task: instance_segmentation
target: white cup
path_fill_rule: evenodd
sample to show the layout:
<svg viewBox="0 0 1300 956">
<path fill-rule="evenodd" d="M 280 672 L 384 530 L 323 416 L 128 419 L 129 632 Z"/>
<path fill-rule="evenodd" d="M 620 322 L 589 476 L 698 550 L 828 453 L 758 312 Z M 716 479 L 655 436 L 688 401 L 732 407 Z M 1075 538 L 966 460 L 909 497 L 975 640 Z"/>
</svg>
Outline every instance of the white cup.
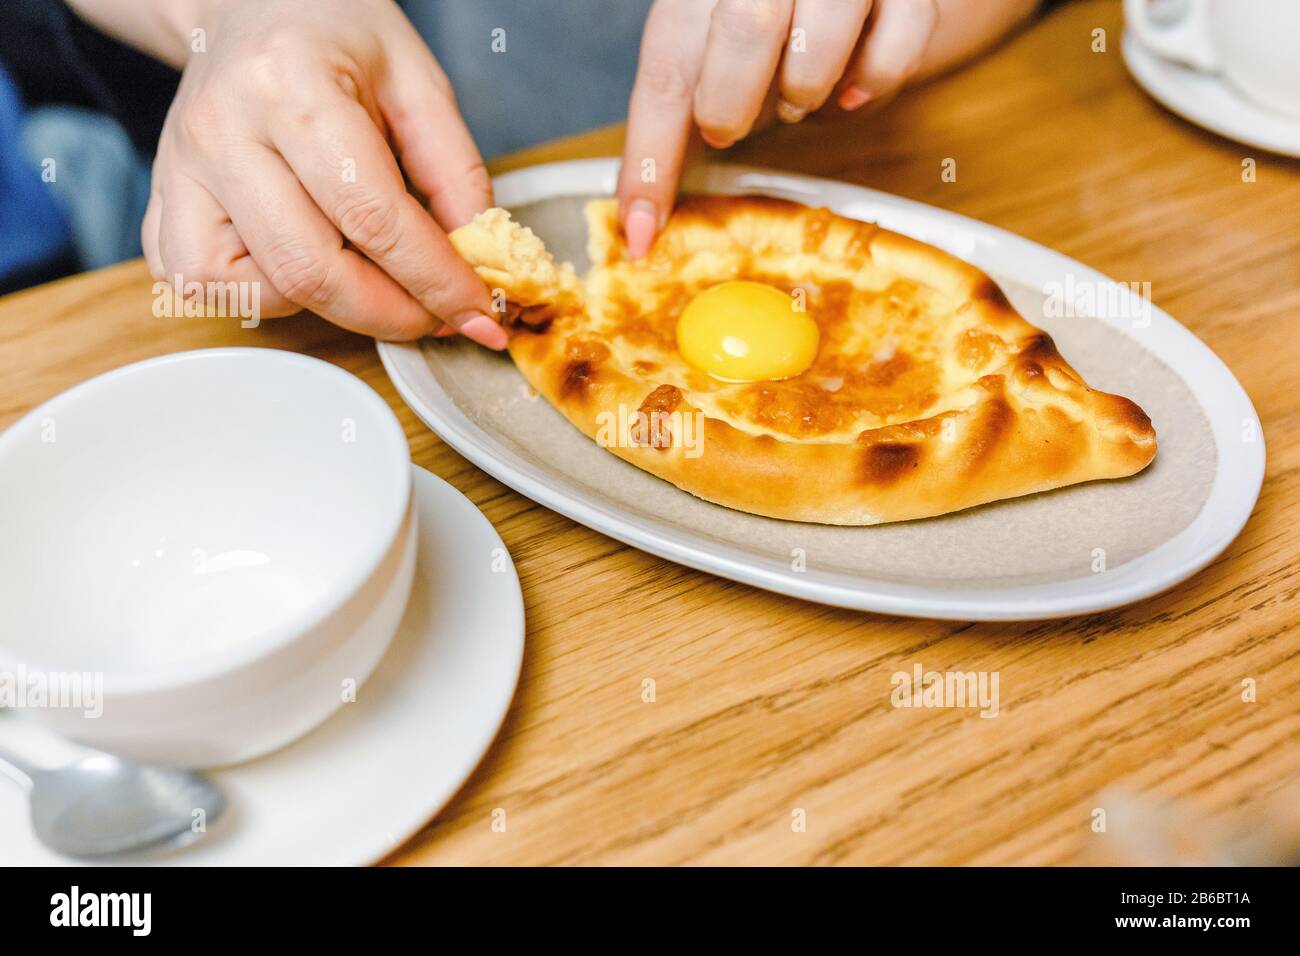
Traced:
<svg viewBox="0 0 1300 956">
<path fill-rule="evenodd" d="M 1220 74 L 1243 93 L 1261 105 L 1287 115 L 1300 116 L 1300 0 L 1184 0 L 1185 16 L 1165 25 L 1152 19 L 1149 0 L 1125 0 L 1125 22 L 1147 49 L 1160 56 L 1209 73 Z"/>
<path fill-rule="evenodd" d="M 384 400 L 356 376 L 314 358 L 271 349 L 231 348 L 179 353 L 136 363 L 88 380 L 39 407 L 0 434 L 0 674 L 25 696 L 13 703 L 65 736 L 142 761 L 207 767 L 247 760 L 291 742 L 327 718 L 368 678 L 396 631 L 412 585 L 416 530 L 408 447 L 402 428 Z M 60 686 L 62 700 L 27 692 Z"/>
</svg>

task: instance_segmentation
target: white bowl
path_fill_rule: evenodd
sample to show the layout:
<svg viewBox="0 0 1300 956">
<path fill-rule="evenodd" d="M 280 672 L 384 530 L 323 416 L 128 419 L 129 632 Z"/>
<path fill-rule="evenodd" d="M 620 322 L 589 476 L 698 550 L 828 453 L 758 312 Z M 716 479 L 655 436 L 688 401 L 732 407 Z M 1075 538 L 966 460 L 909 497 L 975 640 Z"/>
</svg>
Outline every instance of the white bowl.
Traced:
<svg viewBox="0 0 1300 956">
<path fill-rule="evenodd" d="M 411 589 L 416 547 L 409 450 L 402 429 L 386 403 L 359 379 L 323 361 L 276 349 L 228 348 L 174 354 L 123 367 L 76 386 L 29 413 L 0 436 L 0 678 L 33 716 L 73 739 L 137 759 L 194 767 L 239 762 L 276 749 L 310 730 L 341 706 L 368 677 L 394 634 Z M 61 682 L 63 701 L 41 700 L 36 694 L 42 680 Z M 94 701 L 96 682 L 102 682 L 102 707 Z"/>
</svg>

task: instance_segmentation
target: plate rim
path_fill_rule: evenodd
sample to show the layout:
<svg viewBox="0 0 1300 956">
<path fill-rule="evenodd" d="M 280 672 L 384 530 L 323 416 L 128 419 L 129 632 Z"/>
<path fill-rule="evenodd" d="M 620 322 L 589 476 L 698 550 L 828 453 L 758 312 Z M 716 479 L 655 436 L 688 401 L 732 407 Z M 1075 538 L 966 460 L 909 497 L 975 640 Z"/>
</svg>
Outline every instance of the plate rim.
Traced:
<svg viewBox="0 0 1300 956">
<path fill-rule="evenodd" d="M 467 751 L 474 755 L 446 776 L 447 784 L 435 792 L 432 788 L 407 788 L 427 796 L 437 793 L 431 802 L 420 801 L 421 809 L 411 811 L 406 825 L 388 830 L 388 843 L 383 846 L 376 845 L 353 861 L 342 861 L 342 865 L 373 865 L 402 850 L 411 839 L 434 820 L 469 782 L 491 750 L 506 723 L 518 692 L 527 648 L 527 612 L 520 580 L 513 556 L 497 528 L 471 499 L 444 478 L 412 460 L 412 500 L 418 500 L 420 483 L 424 483 L 444 502 L 452 502 L 467 513 L 499 547 L 505 559 L 503 570 L 490 572 L 490 579 L 505 574 L 505 581 L 513 585 L 505 589 L 509 593 L 510 641 L 511 662 L 507 670 L 510 678 L 501 685 L 501 703 L 494 718 L 479 725 L 483 731 L 477 735 Z M 424 521 L 416 534 L 436 534 Z M 458 541 L 452 545 L 459 550 L 463 543 Z"/>
<path fill-rule="evenodd" d="M 899 616 L 966 621 L 1020 621 L 1063 617 L 1108 610 L 1159 594 L 1209 565 L 1235 539 L 1253 512 L 1264 477 L 1265 440 L 1258 416 L 1245 390 L 1218 356 L 1182 325 L 1153 304 L 1139 344 L 1156 355 L 1181 379 L 1204 383 L 1194 391 L 1216 442 L 1216 473 L 1204 506 L 1188 526 L 1155 548 L 1100 574 L 1068 580 L 1002 587 L 936 587 L 872 579 L 833 571 L 794 571 L 781 562 L 569 492 L 546 481 L 548 472 L 519 457 L 502 441 L 473 422 L 444 392 L 426 365 L 420 343 L 378 343 L 382 364 L 402 399 L 428 427 L 473 464 L 535 502 L 628 545 L 683 565 L 786 595 L 840 607 Z M 965 230 L 959 253 L 967 259 L 998 254 L 1024 265 L 1010 274 L 1069 275 L 1089 281 L 1112 281 L 1088 266 L 1006 230 L 933 206 L 849 183 L 757 167 L 716 164 L 694 170 L 689 184 L 714 192 L 757 192 L 819 202 L 848 216 L 869 209 L 885 225 L 938 244 L 923 234 L 925 221 L 939 221 Z M 619 160 L 606 158 L 554 162 L 507 172 L 494 180 L 498 204 L 509 206 L 555 196 L 612 192 Z M 1251 421 L 1258 441 L 1226 443 L 1230 433 Z M 1133 337 L 1118 316 L 1098 318 Z"/>
<path fill-rule="evenodd" d="M 1236 113 L 1224 119 L 1221 114 L 1205 108 L 1194 90 L 1184 90 L 1177 82 L 1169 80 L 1169 74 L 1181 69 L 1193 74 L 1196 80 L 1214 83 L 1213 76 L 1196 74 L 1190 67 L 1183 67 L 1162 58 L 1147 48 L 1133 32 L 1126 30 L 1121 39 L 1121 58 L 1128 72 L 1138 86 L 1161 106 L 1194 125 L 1232 141 L 1289 157 L 1300 158 L 1300 121 L 1268 111 L 1239 93 L 1229 84 L 1221 82 L 1215 84 L 1234 100 L 1234 105 L 1246 119 L 1238 121 Z M 1279 123 L 1287 131 L 1277 135 L 1249 125 L 1248 119 L 1255 116 L 1264 117 L 1268 123 Z"/>
</svg>

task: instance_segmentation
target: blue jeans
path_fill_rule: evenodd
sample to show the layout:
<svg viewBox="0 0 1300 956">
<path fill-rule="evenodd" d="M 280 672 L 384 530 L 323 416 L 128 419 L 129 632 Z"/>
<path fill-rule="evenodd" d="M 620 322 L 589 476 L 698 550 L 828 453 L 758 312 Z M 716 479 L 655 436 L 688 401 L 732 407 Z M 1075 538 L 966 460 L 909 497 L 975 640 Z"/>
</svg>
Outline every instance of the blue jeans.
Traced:
<svg viewBox="0 0 1300 956">
<path fill-rule="evenodd" d="M 48 171 L 28 161 L 23 144 L 28 115 L 17 89 L 6 71 L 0 65 L 0 292 L 49 277 L 66 267 L 70 252 L 70 230 L 54 194 Z"/>
<path fill-rule="evenodd" d="M 54 176 L 49 186 L 71 229 L 77 259 L 82 268 L 98 268 L 141 255 L 140 226 L 150 191 L 150 169 L 133 147 L 124 129 L 114 119 L 97 112 L 76 107 L 50 106 L 37 109 L 28 115 L 24 127 L 24 148 L 29 160 L 39 167 L 53 170 Z"/>
</svg>

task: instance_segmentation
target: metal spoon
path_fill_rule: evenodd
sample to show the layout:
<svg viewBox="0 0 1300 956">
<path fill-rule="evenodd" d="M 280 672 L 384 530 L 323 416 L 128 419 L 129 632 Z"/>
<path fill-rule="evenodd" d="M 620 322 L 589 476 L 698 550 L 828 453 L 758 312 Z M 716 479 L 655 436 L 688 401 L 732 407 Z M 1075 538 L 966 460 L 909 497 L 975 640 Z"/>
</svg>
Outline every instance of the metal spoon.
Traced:
<svg viewBox="0 0 1300 956">
<path fill-rule="evenodd" d="M 49 770 L 38 768 L 0 749 L 0 772 L 28 792 L 33 827 L 42 844 L 71 857 L 103 857 L 165 846 L 181 846 L 197 840 L 227 807 L 224 795 L 204 775 L 191 771 L 141 765 L 101 752 L 93 752 L 66 766 Z M 203 827 L 196 827 L 197 811 L 202 810 Z"/>
</svg>

